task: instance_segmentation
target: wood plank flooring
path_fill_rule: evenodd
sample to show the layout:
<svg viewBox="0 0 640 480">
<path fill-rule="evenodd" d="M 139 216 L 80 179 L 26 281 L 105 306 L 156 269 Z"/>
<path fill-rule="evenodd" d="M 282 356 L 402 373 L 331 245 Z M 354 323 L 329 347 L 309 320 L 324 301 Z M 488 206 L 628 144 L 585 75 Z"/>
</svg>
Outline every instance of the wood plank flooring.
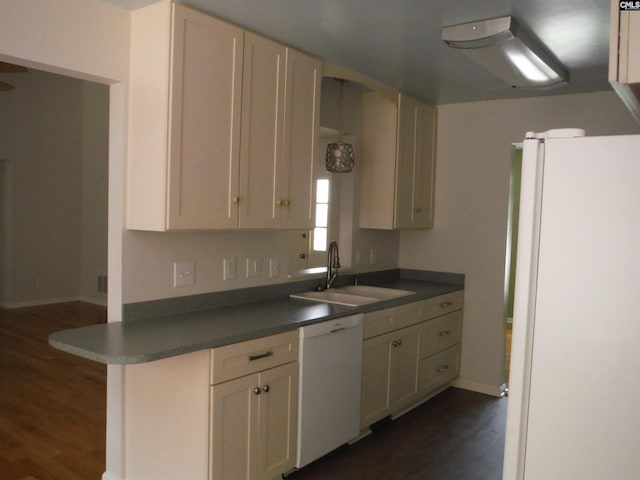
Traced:
<svg viewBox="0 0 640 480">
<path fill-rule="evenodd" d="M 106 308 L 82 302 L 70 302 L 60 304 L 7 310 L 0 308 L 0 480 L 99 480 L 105 468 L 106 366 L 56 350 L 48 346 L 47 340 L 50 333 L 60 330 L 106 322 Z"/>
<path fill-rule="evenodd" d="M 355 444 L 342 447 L 317 461 L 289 475 L 286 480 L 360 480 L 365 479 L 388 480 L 498 480 L 502 478 L 502 472 L 507 399 L 499 398 L 454 388 L 450 388 Z"/>
</svg>

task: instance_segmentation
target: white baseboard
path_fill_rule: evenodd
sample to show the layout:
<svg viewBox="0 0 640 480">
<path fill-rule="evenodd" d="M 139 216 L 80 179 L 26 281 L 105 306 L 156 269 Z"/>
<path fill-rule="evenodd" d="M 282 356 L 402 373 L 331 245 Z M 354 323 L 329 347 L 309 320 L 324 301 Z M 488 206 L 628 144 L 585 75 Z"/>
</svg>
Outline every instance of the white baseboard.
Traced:
<svg viewBox="0 0 640 480">
<path fill-rule="evenodd" d="M 104 472 L 101 478 L 101 480 L 122 480 L 121 477 L 117 476 L 114 475 L 107 472 Z"/>
<path fill-rule="evenodd" d="M 499 386 L 485 384 L 474 382 L 468 380 L 457 378 L 452 384 L 452 386 L 463 389 L 485 394 L 490 395 L 497 397 L 501 397 L 505 395 L 506 389 L 506 383 Z"/>
<path fill-rule="evenodd" d="M 0 305 L 3 308 L 10 309 L 28 307 L 39 306 L 43 305 L 61 303 L 77 301 L 82 299 L 79 297 L 65 297 L 61 298 L 45 299 L 38 300 L 34 300 L 18 302 L 2 302 Z"/>
<path fill-rule="evenodd" d="M 107 298 L 81 297 L 77 296 L 75 297 L 68 297 L 48 299 L 34 300 L 18 302 L 6 302 L 0 301 L 0 307 L 8 309 L 31 307 L 53 304 L 80 301 L 91 303 L 96 305 L 107 306 Z"/>
</svg>

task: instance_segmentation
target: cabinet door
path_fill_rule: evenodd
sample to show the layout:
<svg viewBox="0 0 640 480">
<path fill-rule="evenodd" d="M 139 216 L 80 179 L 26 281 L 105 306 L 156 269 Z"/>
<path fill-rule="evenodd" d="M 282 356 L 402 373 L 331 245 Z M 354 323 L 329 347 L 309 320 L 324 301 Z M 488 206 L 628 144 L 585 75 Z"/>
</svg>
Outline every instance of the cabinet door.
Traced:
<svg viewBox="0 0 640 480">
<path fill-rule="evenodd" d="M 361 175 L 360 212 L 360 228 L 392 229 L 394 224 L 394 208 L 397 144 L 398 111 L 397 98 L 389 98 L 374 92 L 367 92 L 362 95 L 363 110 L 362 131 L 362 146 L 363 156 L 367 160 L 357 165 Z"/>
<path fill-rule="evenodd" d="M 392 411 L 399 409 L 407 405 L 417 398 L 418 394 L 418 374 L 419 350 L 422 326 L 420 325 L 415 325 L 393 332 L 394 337 L 391 343 L 391 367 L 390 384 L 391 398 L 390 402 Z"/>
<path fill-rule="evenodd" d="M 435 174 L 436 109 L 404 94 L 399 94 L 398 125 L 398 142 L 394 228 L 428 228 L 433 227 Z"/>
<path fill-rule="evenodd" d="M 242 128 L 240 169 L 239 228 L 275 228 L 279 225 L 276 175 L 278 164 L 281 160 L 283 144 L 282 140 L 284 108 L 286 47 L 277 43 L 246 31 L 244 46 L 244 64 L 242 90 Z"/>
<path fill-rule="evenodd" d="M 280 213 L 280 226 L 284 228 L 313 228 L 313 212 L 314 188 L 313 168 L 317 153 L 321 75 L 321 61 L 291 49 L 287 49 L 285 113 L 284 126 L 284 149 L 281 163 L 278 167 L 278 193 L 276 202 Z"/>
<path fill-rule="evenodd" d="M 417 121 L 419 102 L 411 97 L 400 94 L 398 100 L 397 160 L 396 171 L 394 228 L 407 228 L 412 227 L 415 207 L 414 202 L 415 193 L 414 188 L 414 181 L 417 165 L 416 161 Z"/>
<path fill-rule="evenodd" d="M 237 197 L 239 167 L 241 88 L 242 80 L 243 30 L 214 18 L 180 5 L 175 5 L 172 53 L 170 124 L 170 137 L 167 220 L 167 229 L 186 229 L 231 228 L 237 226 L 237 206 L 232 200 Z M 156 137 L 152 141 L 162 141 Z"/>
<path fill-rule="evenodd" d="M 255 462 L 252 458 L 257 450 L 258 437 L 253 430 L 258 424 L 258 401 L 261 397 L 253 391 L 260 385 L 258 375 L 254 374 L 216 385 L 212 387 L 211 446 L 210 468 L 212 480 L 248 480 L 252 478 Z"/>
<path fill-rule="evenodd" d="M 259 396 L 259 445 L 257 453 L 257 468 L 252 480 L 270 480 L 293 468 L 295 464 L 297 429 L 297 393 L 298 389 L 297 374 L 297 363 L 293 362 L 259 373 L 259 384 L 262 392 Z"/>
<path fill-rule="evenodd" d="M 365 428 L 388 415 L 390 411 L 391 403 L 390 381 L 391 373 L 391 344 L 394 332 L 371 338 L 363 342 L 363 368 L 361 410 L 361 427 Z"/>
<path fill-rule="evenodd" d="M 417 107 L 416 118 L 416 132 L 414 182 L 413 190 L 414 192 L 412 228 L 433 228 L 434 218 L 435 176 L 437 118 L 437 109 L 421 102 Z"/>
</svg>

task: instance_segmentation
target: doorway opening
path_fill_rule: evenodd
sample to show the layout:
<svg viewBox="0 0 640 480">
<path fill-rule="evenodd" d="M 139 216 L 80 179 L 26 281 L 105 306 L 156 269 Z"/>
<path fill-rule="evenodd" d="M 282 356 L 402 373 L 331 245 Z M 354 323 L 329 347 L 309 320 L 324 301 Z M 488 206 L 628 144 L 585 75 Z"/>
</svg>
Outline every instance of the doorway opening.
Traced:
<svg viewBox="0 0 640 480">
<path fill-rule="evenodd" d="M 505 343 L 505 382 L 508 386 L 511 348 L 511 340 L 513 321 L 513 306 L 515 286 L 515 277 L 517 250 L 518 228 L 520 201 L 521 171 L 522 169 L 522 143 L 512 144 L 511 155 L 511 169 L 509 187 L 509 200 L 508 209 L 505 266 L 504 299 L 504 321 Z"/>
<path fill-rule="evenodd" d="M 0 254 L 4 268 L 0 281 L 0 307 L 13 308 L 49 304 L 79 300 L 103 306 L 107 304 L 108 175 L 109 154 L 109 86 L 38 70 L 22 68 L 20 75 L 10 75 L 12 90 L 0 92 L 0 117 L 3 139 L 0 143 L 0 197 L 2 204 L 0 215 Z"/>
</svg>

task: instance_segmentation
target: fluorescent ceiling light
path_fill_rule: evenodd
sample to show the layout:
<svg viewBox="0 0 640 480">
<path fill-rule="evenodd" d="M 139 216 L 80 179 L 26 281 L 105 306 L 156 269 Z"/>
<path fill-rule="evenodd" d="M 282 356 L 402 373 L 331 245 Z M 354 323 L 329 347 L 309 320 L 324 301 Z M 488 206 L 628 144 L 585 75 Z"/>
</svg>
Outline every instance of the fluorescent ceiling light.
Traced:
<svg viewBox="0 0 640 480">
<path fill-rule="evenodd" d="M 568 74 L 548 55 L 516 26 L 515 22 L 511 16 L 506 16 L 492 19 L 444 27 L 441 32 L 442 40 L 446 42 L 450 47 L 459 49 L 466 54 L 515 88 L 532 89 L 546 89 L 568 84 Z"/>
</svg>

